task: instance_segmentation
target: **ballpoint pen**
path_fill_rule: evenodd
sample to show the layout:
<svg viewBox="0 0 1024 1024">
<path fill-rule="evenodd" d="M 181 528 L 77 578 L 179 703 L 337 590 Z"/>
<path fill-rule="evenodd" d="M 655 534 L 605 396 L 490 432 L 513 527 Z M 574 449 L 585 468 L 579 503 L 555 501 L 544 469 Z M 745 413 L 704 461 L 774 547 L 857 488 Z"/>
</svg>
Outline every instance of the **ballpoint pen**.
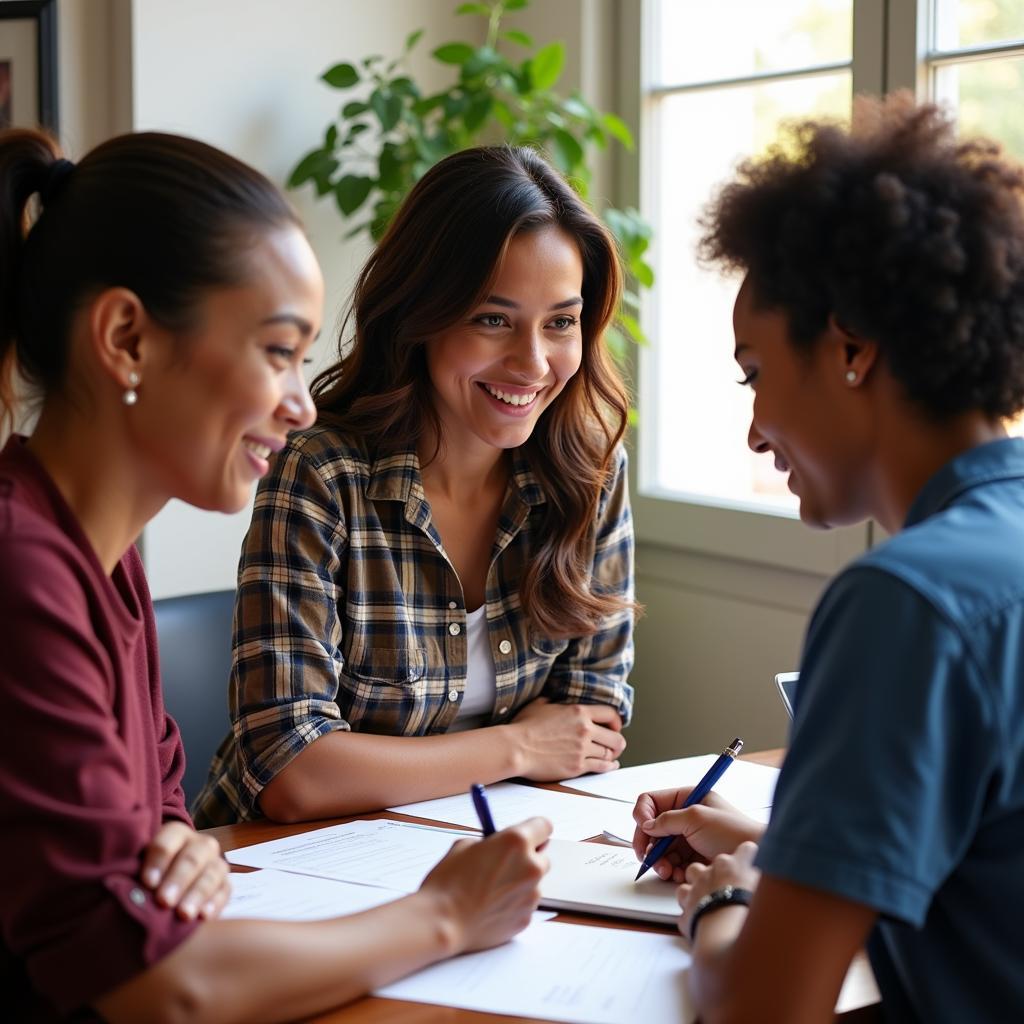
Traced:
<svg viewBox="0 0 1024 1024">
<path fill-rule="evenodd" d="M 471 798 L 480 822 L 482 832 L 485 837 L 493 834 L 496 830 L 483 785 L 475 783 L 471 785 Z"/>
<path fill-rule="evenodd" d="M 725 748 L 684 802 L 679 809 L 684 809 L 703 800 L 735 759 L 744 745 L 740 738 L 735 738 L 729 746 Z M 636 876 L 635 881 L 639 880 L 665 853 L 676 837 L 671 835 L 659 839 L 647 853 Z"/>
</svg>

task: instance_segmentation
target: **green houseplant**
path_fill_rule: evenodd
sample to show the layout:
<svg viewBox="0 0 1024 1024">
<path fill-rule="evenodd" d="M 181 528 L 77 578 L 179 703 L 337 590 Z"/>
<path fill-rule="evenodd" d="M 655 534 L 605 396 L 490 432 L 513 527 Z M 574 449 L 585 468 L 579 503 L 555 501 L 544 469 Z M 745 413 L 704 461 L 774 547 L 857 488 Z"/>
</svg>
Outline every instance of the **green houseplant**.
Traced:
<svg viewBox="0 0 1024 1024">
<path fill-rule="evenodd" d="M 333 196 L 343 217 L 357 221 L 345 237 L 367 233 L 374 241 L 380 238 L 409 189 L 433 164 L 452 152 L 487 142 L 533 145 L 543 150 L 585 198 L 591 176 L 587 155 L 612 143 L 633 149 L 630 130 L 618 116 L 598 111 L 576 92 L 564 97 L 554 91 L 565 61 L 565 44 L 555 41 L 537 49 L 528 34 L 502 25 L 504 14 L 527 7 L 529 0 L 492 0 L 460 4 L 455 13 L 487 19 L 484 43 L 448 42 L 431 51 L 434 59 L 451 68 L 455 78 L 447 88 L 427 95 L 406 71 L 406 60 L 425 34 L 420 29 L 407 36 L 402 54 L 390 60 L 378 54 L 332 66 L 321 77 L 326 84 L 347 94 L 337 116 L 327 126 L 321 143 L 302 157 L 289 176 L 289 188 L 312 184 L 319 197 Z M 636 210 L 607 208 L 601 215 L 619 243 L 632 284 L 650 287 L 654 274 L 645 257 L 652 231 Z M 609 344 L 620 359 L 625 355 L 625 340 L 644 341 L 636 315 L 639 303 L 637 292 L 628 287 L 615 329 L 609 332 Z M 526 55 L 514 58 L 505 52 L 511 48 Z"/>
</svg>

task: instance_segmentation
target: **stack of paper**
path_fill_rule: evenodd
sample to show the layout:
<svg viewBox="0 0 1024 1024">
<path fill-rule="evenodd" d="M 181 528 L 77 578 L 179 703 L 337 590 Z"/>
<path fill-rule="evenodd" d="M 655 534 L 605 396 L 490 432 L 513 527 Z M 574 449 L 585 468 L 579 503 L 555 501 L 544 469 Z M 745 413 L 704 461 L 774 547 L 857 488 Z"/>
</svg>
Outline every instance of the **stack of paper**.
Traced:
<svg viewBox="0 0 1024 1024">
<path fill-rule="evenodd" d="M 696 786 L 718 756 L 710 754 L 614 770 L 608 773 L 587 775 L 563 781 L 562 785 L 575 790 L 624 802 L 633 805 L 640 793 Z M 768 819 L 779 774 L 779 769 L 737 759 L 714 786 L 714 791 L 746 814 L 765 823 Z"/>
<path fill-rule="evenodd" d="M 582 1024 L 635 1024 L 660 1021 L 687 1024 L 696 1018 L 686 988 L 685 972 L 691 960 L 676 936 L 550 922 L 531 926 L 513 941 L 493 950 L 466 955 L 434 965 L 378 991 L 376 995 L 487 1012 Z"/>
<path fill-rule="evenodd" d="M 546 849 L 551 863 L 551 870 L 542 881 L 542 906 L 552 909 L 599 914 L 675 926 L 681 909 L 675 896 L 677 885 L 660 879 L 652 870 L 639 881 L 634 881 L 639 865 L 631 849 L 591 843 L 574 843 L 552 840 Z"/>
<path fill-rule="evenodd" d="M 487 786 L 487 799 L 497 828 L 505 827 L 534 816 L 543 816 L 552 822 L 554 839 L 581 840 L 599 836 L 606 830 L 622 835 L 632 836 L 634 825 L 630 807 L 625 807 L 618 801 L 603 800 L 507 782 Z M 388 810 L 413 816 L 475 828 L 479 828 L 479 820 L 468 793 L 449 797 L 392 807 Z"/>
</svg>

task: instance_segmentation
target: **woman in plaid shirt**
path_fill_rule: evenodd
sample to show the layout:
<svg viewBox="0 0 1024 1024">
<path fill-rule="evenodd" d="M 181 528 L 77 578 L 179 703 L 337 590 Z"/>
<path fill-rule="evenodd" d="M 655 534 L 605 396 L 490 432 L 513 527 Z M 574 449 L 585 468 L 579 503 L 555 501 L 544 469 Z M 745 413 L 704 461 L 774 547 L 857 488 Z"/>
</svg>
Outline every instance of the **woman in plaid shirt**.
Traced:
<svg viewBox="0 0 1024 1024">
<path fill-rule="evenodd" d="M 233 729 L 214 759 L 209 783 L 196 804 L 197 820 L 206 825 L 260 816 L 292 821 L 357 812 L 465 791 L 469 784 L 513 777 L 552 781 L 617 767 L 632 703 L 633 541 L 623 446 L 628 400 L 602 339 L 618 305 L 622 277 L 610 235 L 559 175 L 529 149 L 478 148 L 438 163 L 414 188 L 359 278 L 335 363 L 313 383 L 319 423 L 293 435 L 260 488 L 241 560 L 230 689 Z"/>
</svg>

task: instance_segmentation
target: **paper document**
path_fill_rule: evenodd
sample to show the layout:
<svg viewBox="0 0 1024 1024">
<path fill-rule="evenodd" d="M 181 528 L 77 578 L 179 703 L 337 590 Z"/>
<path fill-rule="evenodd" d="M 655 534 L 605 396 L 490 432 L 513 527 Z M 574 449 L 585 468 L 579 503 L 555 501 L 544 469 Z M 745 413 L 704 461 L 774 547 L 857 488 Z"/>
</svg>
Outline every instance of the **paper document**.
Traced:
<svg viewBox="0 0 1024 1024">
<path fill-rule="evenodd" d="M 581 840 L 598 836 L 606 829 L 616 834 L 632 836 L 634 825 L 630 807 L 623 807 L 621 803 L 573 794 L 562 793 L 508 782 L 487 786 L 487 798 L 496 825 L 499 829 L 534 816 L 548 817 L 554 827 L 553 837 L 566 840 Z M 468 793 L 433 800 L 393 807 L 389 810 L 413 816 L 479 828 L 479 821 Z"/>
<path fill-rule="evenodd" d="M 594 913 L 671 925 L 675 925 L 681 912 L 675 896 L 677 885 L 662 880 L 652 870 L 636 883 L 635 877 L 640 865 L 632 850 L 595 843 L 577 843 L 552 840 L 546 849 L 552 867 L 541 883 L 542 895 L 541 906 L 552 909 Z"/>
<path fill-rule="evenodd" d="M 533 925 L 507 944 L 491 950 L 465 955 L 437 964 L 377 991 L 376 996 L 444 1005 L 479 1011 L 582 1024 L 634 1024 L 660 1021 L 687 1024 L 695 1018 L 685 985 L 685 971 L 690 961 L 677 936 L 551 922 Z"/>
<path fill-rule="evenodd" d="M 231 851 L 225 855 L 229 863 L 260 868 L 269 868 L 385 888 L 404 893 L 415 891 L 431 868 L 448 852 L 457 836 L 448 830 L 434 829 L 388 820 L 361 820 L 324 828 Z"/>
<path fill-rule="evenodd" d="M 618 769 L 607 773 L 582 776 L 562 782 L 564 786 L 584 792 L 634 804 L 640 793 L 696 785 L 715 761 L 718 755 L 710 754 Z M 771 806 L 779 773 L 778 769 L 738 759 L 733 763 L 714 787 L 714 791 L 752 817 L 767 821 L 767 812 Z M 620 835 L 632 834 L 616 832 Z"/>
<path fill-rule="evenodd" d="M 390 890 L 270 869 L 243 873 L 236 872 L 231 875 L 232 895 L 220 917 L 225 918 L 293 921 L 313 921 L 357 913 L 401 898 L 403 894 Z M 534 911 L 532 921 L 545 921 L 557 916 L 552 911 Z"/>
<path fill-rule="evenodd" d="M 243 918 L 297 921 L 313 921 L 360 912 L 401 897 L 396 891 L 270 869 L 231 875 L 231 897 L 221 916 L 225 918 Z"/>
</svg>

